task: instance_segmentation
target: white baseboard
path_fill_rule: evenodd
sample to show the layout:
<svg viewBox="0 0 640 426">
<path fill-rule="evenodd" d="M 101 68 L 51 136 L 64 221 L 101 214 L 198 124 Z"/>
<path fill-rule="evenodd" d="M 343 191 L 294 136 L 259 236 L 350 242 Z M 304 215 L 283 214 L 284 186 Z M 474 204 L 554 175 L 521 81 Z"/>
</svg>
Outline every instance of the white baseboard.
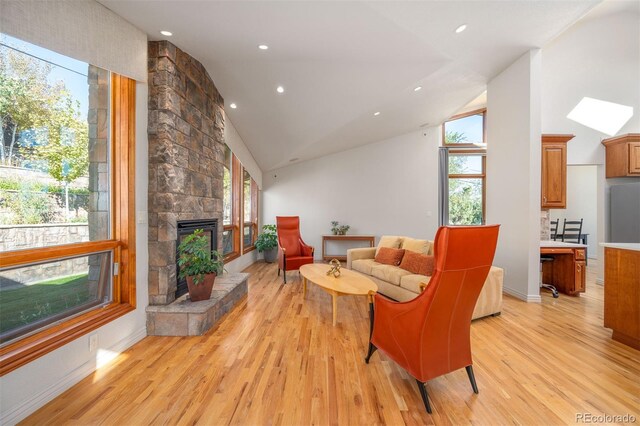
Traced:
<svg viewBox="0 0 640 426">
<path fill-rule="evenodd" d="M 529 295 L 516 290 L 510 289 L 506 287 L 503 287 L 503 293 L 505 293 L 509 295 L 517 298 L 526 302 L 536 303 L 540 303 L 541 301 L 541 297 L 538 293 L 538 295 Z"/>
<path fill-rule="evenodd" d="M 41 392 L 26 400 L 19 405 L 6 411 L 3 409 L 0 415 L 0 425 L 8 426 L 12 426 L 18 423 L 41 407 L 55 398 L 92 373 L 96 370 L 96 359 L 83 364 L 66 375 L 60 380 Z M 147 336 L 146 327 L 138 330 L 119 341 L 111 347 L 106 349 L 119 354 Z"/>
</svg>

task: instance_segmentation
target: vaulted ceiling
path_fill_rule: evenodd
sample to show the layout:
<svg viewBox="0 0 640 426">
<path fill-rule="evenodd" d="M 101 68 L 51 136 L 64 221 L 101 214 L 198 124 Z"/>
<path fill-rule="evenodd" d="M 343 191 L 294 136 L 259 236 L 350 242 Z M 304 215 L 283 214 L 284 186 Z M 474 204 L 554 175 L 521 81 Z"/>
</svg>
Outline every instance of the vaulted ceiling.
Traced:
<svg viewBox="0 0 640 426">
<path fill-rule="evenodd" d="M 166 38 L 203 63 L 225 100 L 225 110 L 262 170 L 267 171 L 289 164 L 370 143 L 441 122 L 485 90 L 487 82 L 531 48 L 540 48 L 598 4 L 599 0 L 557 1 L 389 1 L 382 2 L 270 1 L 166 1 L 100 0 L 103 4 L 148 33 L 150 40 Z M 160 36 L 160 30 L 172 31 L 173 37 Z M 461 34 L 454 31 L 463 23 L 468 26 Z M 284 94 L 275 92 L 278 85 L 284 86 Z M 268 44 L 269 50 L 257 49 L 260 44 Z M 228 108 L 231 103 L 237 104 L 237 109 Z"/>
</svg>

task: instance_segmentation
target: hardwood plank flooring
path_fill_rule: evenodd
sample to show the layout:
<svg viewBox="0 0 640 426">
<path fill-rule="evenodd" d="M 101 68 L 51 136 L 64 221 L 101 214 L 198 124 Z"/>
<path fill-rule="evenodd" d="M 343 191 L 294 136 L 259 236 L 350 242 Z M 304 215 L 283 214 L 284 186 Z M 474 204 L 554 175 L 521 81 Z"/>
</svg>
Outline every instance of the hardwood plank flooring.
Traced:
<svg viewBox="0 0 640 426">
<path fill-rule="evenodd" d="M 365 297 L 340 297 L 337 327 L 332 326 L 330 295 L 310 283 L 306 301 L 302 299 L 301 277 L 290 272 L 286 286 L 276 275 L 276 266 L 259 263 L 250 266 L 249 295 L 216 328 L 203 337 L 148 337 L 24 420 L 23 424 L 201 424 L 268 425 L 349 424 L 558 424 L 577 423 L 577 413 L 616 415 L 632 414 L 640 422 L 640 352 L 610 339 L 611 332 L 603 327 L 603 287 L 596 285 L 591 263 L 586 292 L 579 297 L 560 296 L 557 300 L 544 291 L 542 304 L 525 303 L 505 295 L 503 314 L 475 321 L 471 328 L 475 372 L 480 394 L 473 394 L 464 369 L 430 381 L 427 385 L 434 413 L 426 414 L 414 379 L 378 350 L 368 366 L 364 361 L 368 338 L 368 311 Z"/>
</svg>

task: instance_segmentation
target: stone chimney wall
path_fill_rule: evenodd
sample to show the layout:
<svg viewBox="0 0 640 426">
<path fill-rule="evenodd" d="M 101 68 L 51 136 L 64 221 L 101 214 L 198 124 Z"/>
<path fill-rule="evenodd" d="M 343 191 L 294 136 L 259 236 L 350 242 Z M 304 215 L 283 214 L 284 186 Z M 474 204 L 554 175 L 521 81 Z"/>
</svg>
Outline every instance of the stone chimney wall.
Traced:
<svg viewBox="0 0 640 426">
<path fill-rule="evenodd" d="M 149 100 L 148 140 L 149 149 L 149 304 L 154 305 L 170 304 L 175 298 L 176 284 L 176 224 L 178 220 L 218 219 L 219 227 L 217 240 L 220 251 L 222 242 L 224 131 L 223 100 L 210 77 L 201 63 L 167 41 L 148 42 Z"/>
</svg>

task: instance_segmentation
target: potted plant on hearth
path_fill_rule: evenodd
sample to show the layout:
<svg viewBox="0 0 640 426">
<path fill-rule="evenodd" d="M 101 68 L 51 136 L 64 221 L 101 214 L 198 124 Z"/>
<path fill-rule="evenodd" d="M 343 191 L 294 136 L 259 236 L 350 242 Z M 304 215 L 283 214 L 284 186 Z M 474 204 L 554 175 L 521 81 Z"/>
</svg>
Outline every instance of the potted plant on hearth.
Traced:
<svg viewBox="0 0 640 426">
<path fill-rule="evenodd" d="M 197 229 L 191 234 L 184 238 L 178 247 L 178 264 L 180 268 L 180 279 L 186 278 L 191 301 L 197 301 L 208 300 L 211 295 L 212 289 L 216 276 L 222 274 L 224 270 L 224 265 L 221 254 L 215 250 L 210 250 L 210 241 L 204 234 L 203 229 Z"/>
<path fill-rule="evenodd" d="M 273 263 L 277 258 L 277 248 L 278 244 L 277 239 L 276 225 L 263 225 L 263 232 L 258 235 L 255 245 L 259 253 L 260 252 L 264 252 L 264 258 L 265 262 L 269 263 Z"/>
</svg>

